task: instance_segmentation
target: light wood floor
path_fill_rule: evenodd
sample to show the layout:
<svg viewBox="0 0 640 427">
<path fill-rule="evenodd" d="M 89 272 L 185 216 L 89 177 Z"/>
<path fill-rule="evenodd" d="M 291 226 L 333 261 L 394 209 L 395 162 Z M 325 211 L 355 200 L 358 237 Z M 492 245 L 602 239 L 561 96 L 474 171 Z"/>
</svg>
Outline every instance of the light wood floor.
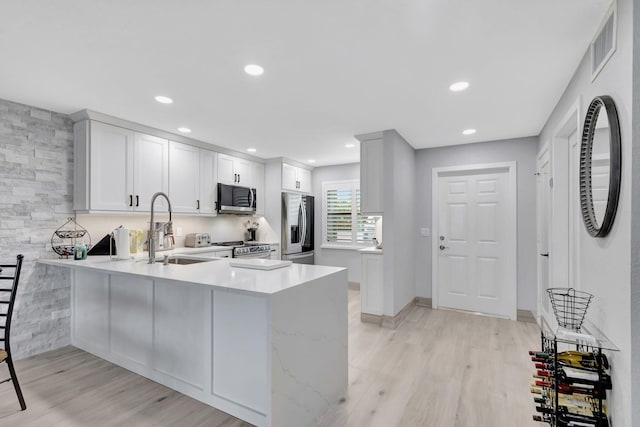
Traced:
<svg viewBox="0 0 640 427">
<path fill-rule="evenodd" d="M 532 367 L 526 351 L 539 347 L 538 332 L 535 324 L 509 321 L 451 311 L 414 308 L 406 320 L 394 331 L 359 322 L 359 292 L 349 290 L 349 388 L 346 401 L 322 420 L 321 426 L 381 427 L 408 426 L 461 427 L 540 426 L 530 419 L 535 408 L 529 391 Z M 75 348 L 68 347 L 16 362 L 17 370 L 28 407 L 27 411 L 21 412 L 10 383 L 0 384 L 0 426 L 24 427 L 127 426 L 214 426 L 237 427 L 249 425 L 233 417 Z M 5 378 L 6 367 L 1 367 L 0 378 Z"/>
</svg>

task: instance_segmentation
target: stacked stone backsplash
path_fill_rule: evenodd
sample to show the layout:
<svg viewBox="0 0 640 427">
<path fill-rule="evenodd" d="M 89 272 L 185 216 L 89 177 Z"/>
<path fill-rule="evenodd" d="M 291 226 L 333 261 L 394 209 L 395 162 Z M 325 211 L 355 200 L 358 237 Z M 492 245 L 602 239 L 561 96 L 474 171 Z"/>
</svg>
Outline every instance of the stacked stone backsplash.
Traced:
<svg viewBox="0 0 640 427">
<path fill-rule="evenodd" d="M 50 241 L 52 233 L 72 215 L 73 157 L 73 123 L 68 116 L 0 99 L 0 262 L 14 262 L 18 253 L 25 255 L 12 326 L 12 350 L 16 359 L 68 345 L 70 341 L 70 277 L 68 269 L 42 266 L 36 263 L 38 258 L 58 256 L 51 250 Z"/>
</svg>

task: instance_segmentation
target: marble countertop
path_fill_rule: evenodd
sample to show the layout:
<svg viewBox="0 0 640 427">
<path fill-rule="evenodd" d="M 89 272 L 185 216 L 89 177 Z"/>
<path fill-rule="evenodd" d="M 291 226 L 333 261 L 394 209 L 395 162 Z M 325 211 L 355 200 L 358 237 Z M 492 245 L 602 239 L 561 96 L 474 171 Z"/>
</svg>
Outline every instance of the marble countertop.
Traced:
<svg viewBox="0 0 640 427">
<path fill-rule="evenodd" d="M 359 252 L 363 253 L 372 254 L 383 254 L 383 250 L 382 249 L 378 249 L 374 246 L 372 247 L 364 248 L 359 250 Z"/>
<path fill-rule="evenodd" d="M 231 258 L 215 258 L 211 261 L 186 265 L 164 264 L 160 261 L 149 265 L 145 256 L 127 260 L 110 260 L 108 256 L 90 256 L 85 260 L 61 259 L 40 259 L 38 263 L 61 267 L 83 269 L 112 274 L 140 276 L 155 279 L 161 279 L 209 286 L 266 295 L 274 294 L 345 269 L 344 268 L 314 265 L 294 264 L 290 266 L 269 271 L 264 271 L 230 266 Z M 185 254 L 189 257 L 196 258 L 198 253 L 203 253 L 202 249 L 206 249 L 211 252 L 211 247 L 205 248 L 178 248 L 171 251 L 163 251 L 156 254 L 158 258 L 168 255 Z"/>
</svg>

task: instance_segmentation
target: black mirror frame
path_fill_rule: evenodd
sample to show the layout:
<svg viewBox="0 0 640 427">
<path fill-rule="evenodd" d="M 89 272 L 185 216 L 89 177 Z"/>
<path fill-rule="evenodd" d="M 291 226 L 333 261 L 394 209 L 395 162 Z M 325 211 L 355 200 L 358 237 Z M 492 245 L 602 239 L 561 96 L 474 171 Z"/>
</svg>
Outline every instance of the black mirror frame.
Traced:
<svg viewBox="0 0 640 427">
<path fill-rule="evenodd" d="M 594 98 L 588 108 L 585 118 L 582 137 L 580 159 L 580 193 L 582 217 L 588 233 L 593 237 L 605 237 L 611 229 L 616 215 L 620 191 L 621 175 L 621 139 L 620 128 L 617 111 L 614 101 L 610 96 L 600 96 Z M 604 105 L 610 127 L 610 166 L 608 198 L 603 220 L 599 228 L 594 211 L 591 176 L 593 139 L 597 120 L 600 110 Z"/>
</svg>

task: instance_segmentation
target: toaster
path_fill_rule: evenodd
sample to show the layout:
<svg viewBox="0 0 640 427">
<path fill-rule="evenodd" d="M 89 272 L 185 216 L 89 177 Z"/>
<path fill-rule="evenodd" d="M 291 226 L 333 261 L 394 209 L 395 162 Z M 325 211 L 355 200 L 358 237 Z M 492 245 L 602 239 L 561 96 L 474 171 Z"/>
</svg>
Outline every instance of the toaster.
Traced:
<svg viewBox="0 0 640 427">
<path fill-rule="evenodd" d="M 201 247 L 210 246 L 211 240 L 209 233 L 190 233 L 185 235 L 185 247 Z"/>
</svg>

